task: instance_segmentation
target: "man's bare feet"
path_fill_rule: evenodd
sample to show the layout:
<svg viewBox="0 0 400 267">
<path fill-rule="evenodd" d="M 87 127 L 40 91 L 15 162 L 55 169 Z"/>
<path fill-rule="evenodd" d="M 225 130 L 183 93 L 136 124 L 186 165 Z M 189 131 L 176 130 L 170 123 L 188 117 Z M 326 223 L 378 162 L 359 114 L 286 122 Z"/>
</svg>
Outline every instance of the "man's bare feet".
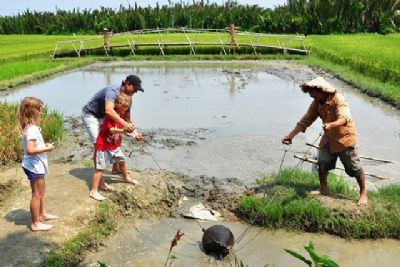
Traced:
<svg viewBox="0 0 400 267">
<path fill-rule="evenodd" d="M 40 221 L 55 220 L 60 218 L 58 216 L 47 213 L 42 217 L 41 216 Z"/>
<path fill-rule="evenodd" d="M 367 195 L 363 194 L 361 195 L 360 196 L 360 197 L 357 203 L 357 206 L 366 206 L 368 202 L 368 200 Z"/>
<path fill-rule="evenodd" d="M 48 224 L 46 224 L 39 222 L 40 223 L 36 223 L 31 225 L 31 229 L 33 232 L 40 231 L 47 231 L 51 230 L 53 226 Z"/>
<path fill-rule="evenodd" d="M 310 195 L 327 195 L 330 193 L 326 191 L 316 190 L 312 190 L 314 191 L 310 191 L 309 194 Z"/>
</svg>

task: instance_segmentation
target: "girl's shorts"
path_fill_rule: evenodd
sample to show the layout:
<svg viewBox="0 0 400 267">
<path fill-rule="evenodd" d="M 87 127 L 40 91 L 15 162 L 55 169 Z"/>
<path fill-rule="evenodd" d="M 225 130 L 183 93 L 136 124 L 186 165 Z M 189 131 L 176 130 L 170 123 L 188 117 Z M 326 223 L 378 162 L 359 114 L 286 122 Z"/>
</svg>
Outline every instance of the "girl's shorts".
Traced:
<svg viewBox="0 0 400 267">
<path fill-rule="evenodd" d="M 33 181 L 37 179 L 45 176 L 45 174 L 40 174 L 32 172 L 28 170 L 23 167 L 22 168 L 27 176 L 27 177 L 29 181 Z"/>
<path fill-rule="evenodd" d="M 120 147 L 115 150 L 110 151 L 108 150 L 100 151 L 96 151 L 96 153 L 95 166 L 96 170 L 102 170 L 106 169 L 109 164 L 112 164 L 116 162 L 125 161 L 125 156 Z"/>
</svg>

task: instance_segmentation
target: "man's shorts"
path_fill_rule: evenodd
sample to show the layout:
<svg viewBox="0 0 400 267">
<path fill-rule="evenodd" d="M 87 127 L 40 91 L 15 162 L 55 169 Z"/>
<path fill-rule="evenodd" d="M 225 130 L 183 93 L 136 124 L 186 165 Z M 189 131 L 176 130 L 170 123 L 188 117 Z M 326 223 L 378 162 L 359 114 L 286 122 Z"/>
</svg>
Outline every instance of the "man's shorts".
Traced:
<svg viewBox="0 0 400 267">
<path fill-rule="evenodd" d="M 102 118 L 96 118 L 93 114 L 89 113 L 82 112 L 81 116 L 82 120 L 83 123 L 89 135 L 89 140 L 90 138 L 91 143 L 95 144 L 99 133 L 101 124 L 102 124 L 103 120 Z"/>
<path fill-rule="evenodd" d="M 347 174 L 351 177 L 355 177 L 361 174 L 363 171 L 357 149 L 355 145 L 347 148 L 344 151 L 336 153 L 331 153 L 330 150 L 329 143 L 324 147 L 319 149 L 318 162 L 318 166 L 321 171 L 328 171 L 336 168 L 336 163 L 338 156 L 343 165 Z"/>
<path fill-rule="evenodd" d="M 120 147 L 115 150 L 110 151 L 106 150 L 102 151 L 97 151 L 96 149 L 96 153 L 95 166 L 96 170 L 103 170 L 107 168 L 109 164 L 112 164 L 116 162 L 125 161 L 125 156 Z"/>
</svg>

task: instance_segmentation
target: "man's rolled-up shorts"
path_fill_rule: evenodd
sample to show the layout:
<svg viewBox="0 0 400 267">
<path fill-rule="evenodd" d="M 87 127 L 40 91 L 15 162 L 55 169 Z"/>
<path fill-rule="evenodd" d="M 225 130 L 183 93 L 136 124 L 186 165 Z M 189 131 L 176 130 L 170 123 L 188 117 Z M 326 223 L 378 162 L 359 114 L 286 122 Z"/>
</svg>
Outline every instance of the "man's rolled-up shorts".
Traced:
<svg viewBox="0 0 400 267">
<path fill-rule="evenodd" d="M 89 135 L 90 142 L 94 144 L 95 144 L 100 130 L 100 127 L 103 121 L 103 118 L 96 118 L 93 114 L 89 113 L 82 112 L 81 116 L 82 120 L 83 123 Z"/>
<path fill-rule="evenodd" d="M 356 145 L 347 147 L 344 151 L 336 153 L 331 153 L 329 143 L 327 145 L 319 149 L 318 160 L 318 166 L 321 171 L 327 171 L 335 169 L 337 160 L 339 158 L 343 165 L 347 174 L 351 177 L 355 177 L 360 175 L 363 171 L 358 153 L 358 149 L 357 149 Z"/>
</svg>

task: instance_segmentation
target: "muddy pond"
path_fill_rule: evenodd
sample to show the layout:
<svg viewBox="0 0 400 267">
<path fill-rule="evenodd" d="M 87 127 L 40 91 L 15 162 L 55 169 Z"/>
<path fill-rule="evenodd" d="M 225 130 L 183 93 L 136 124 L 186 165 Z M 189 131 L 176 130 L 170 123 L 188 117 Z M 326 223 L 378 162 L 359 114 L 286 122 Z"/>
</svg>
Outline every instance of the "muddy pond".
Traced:
<svg viewBox="0 0 400 267">
<path fill-rule="evenodd" d="M 0 101 L 16 102 L 26 96 L 35 96 L 43 100 L 50 108 L 62 112 L 65 116 L 78 117 L 82 107 L 94 93 L 108 84 L 119 84 L 128 74 L 136 74 L 142 79 L 145 92 L 135 94 L 133 98 L 132 116 L 136 126 L 147 136 L 148 144 L 130 144 L 125 151 L 129 156 L 128 166 L 139 170 L 160 168 L 171 171 L 179 171 L 191 176 L 204 175 L 220 178 L 235 177 L 247 183 L 262 175 L 279 169 L 286 148 L 290 149 L 284 159 L 283 166 L 294 166 L 299 162 L 292 155 L 310 151 L 310 158 L 317 152 L 305 145 L 306 141 L 314 144 L 322 129 L 319 121 L 313 124 L 305 134 L 299 134 L 291 147 L 284 147 L 279 140 L 289 132 L 305 112 L 311 101 L 310 97 L 299 89 L 299 82 L 321 75 L 346 96 L 358 131 L 360 154 L 365 156 L 395 161 L 400 158 L 398 146 L 400 139 L 400 117 L 399 112 L 375 99 L 366 96 L 331 75 L 287 62 L 140 62 L 97 64 L 47 79 L 31 85 L 1 94 Z M 237 257 L 250 266 L 263 266 L 269 264 L 276 266 L 305 266 L 284 252 L 283 248 L 293 249 L 302 254 L 306 253 L 303 248 L 311 239 L 316 245 L 317 251 L 330 256 L 343 266 L 389 266 L 400 252 L 399 242 L 390 240 L 374 241 L 347 241 L 325 235 L 298 234 L 252 228 L 252 233 L 237 246 Z M 167 224 L 188 232 L 185 245 L 178 249 L 177 260 L 173 266 L 195 266 L 230 266 L 234 258 L 228 258 L 223 261 L 213 261 L 202 254 L 198 243 L 201 239 L 201 232 L 193 221 L 178 219 L 164 219 L 158 222 L 143 222 L 134 227 L 127 226 L 106 242 L 107 249 L 103 249 L 89 256 L 86 265 L 94 265 L 100 259 L 114 266 L 163 266 L 167 253 L 162 249 L 168 247 L 175 230 Z M 400 165 L 396 163 L 381 163 L 365 159 L 362 164 L 367 172 L 391 178 L 382 180 L 367 177 L 367 186 L 372 189 L 385 184 L 398 182 Z M 232 228 L 235 235 L 243 232 L 246 227 L 240 223 L 222 222 Z M 303 168 L 311 169 L 310 163 L 302 163 Z M 82 132 L 83 139 L 87 133 Z"/>
</svg>

